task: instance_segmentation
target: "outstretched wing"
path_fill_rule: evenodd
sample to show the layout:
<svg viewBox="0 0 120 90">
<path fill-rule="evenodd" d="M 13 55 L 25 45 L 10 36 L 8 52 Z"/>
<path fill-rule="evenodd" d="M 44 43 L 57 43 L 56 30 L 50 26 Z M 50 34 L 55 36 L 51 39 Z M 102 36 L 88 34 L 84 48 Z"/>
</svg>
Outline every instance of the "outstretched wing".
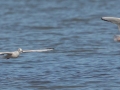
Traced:
<svg viewBox="0 0 120 90">
<path fill-rule="evenodd" d="M 0 52 L 0 55 L 9 54 L 10 54 L 11 56 L 12 52 Z"/>
<path fill-rule="evenodd" d="M 46 49 L 34 50 L 23 50 L 23 52 L 44 52 L 54 50 L 50 48 L 51 49 Z"/>
<path fill-rule="evenodd" d="M 120 18 L 112 17 L 102 17 L 101 19 L 105 21 L 111 22 L 118 25 L 119 31 L 120 29 Z"/>
</svg>

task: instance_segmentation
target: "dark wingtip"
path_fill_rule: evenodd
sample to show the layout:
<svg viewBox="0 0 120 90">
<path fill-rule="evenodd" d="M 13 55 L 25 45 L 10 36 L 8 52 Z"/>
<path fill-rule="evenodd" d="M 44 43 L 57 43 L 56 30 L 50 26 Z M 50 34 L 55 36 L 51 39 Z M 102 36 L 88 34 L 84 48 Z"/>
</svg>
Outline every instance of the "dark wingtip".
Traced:
<svg viewBox="0 0 120 90">
<path fill-rule="evenodd" d="M 49 49 L 53 49 L 54 51 L 54 48 L 46 48 Z"/>
<path fill-rule="evenodd" d="M 109 21 L 103 18 L 105 17 L 101 17 L 101 20 L 107 21 Z"/>
<path fill-rule="evenodd" d="M 101 17 L 101 20 L 103 20 L 103 17 Z"/>
</svg>

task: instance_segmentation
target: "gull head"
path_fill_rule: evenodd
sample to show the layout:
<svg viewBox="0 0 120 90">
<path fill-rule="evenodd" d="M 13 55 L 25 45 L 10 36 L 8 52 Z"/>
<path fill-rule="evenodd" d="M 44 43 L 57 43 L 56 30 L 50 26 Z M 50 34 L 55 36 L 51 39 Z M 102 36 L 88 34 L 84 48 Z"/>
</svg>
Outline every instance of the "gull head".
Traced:
<svg viewBox="0 0 120 90">
<path fill-rule="evenodd" d="M 24 51 L 20 48 L 18 48 L 18 52 L 21 53 Z"/>
<path fill-rule="evenodd" d="M 120 35 L 116 35 L 115 37 L 114 35 L 114 41 L 120 42 Z"/>
</svg>

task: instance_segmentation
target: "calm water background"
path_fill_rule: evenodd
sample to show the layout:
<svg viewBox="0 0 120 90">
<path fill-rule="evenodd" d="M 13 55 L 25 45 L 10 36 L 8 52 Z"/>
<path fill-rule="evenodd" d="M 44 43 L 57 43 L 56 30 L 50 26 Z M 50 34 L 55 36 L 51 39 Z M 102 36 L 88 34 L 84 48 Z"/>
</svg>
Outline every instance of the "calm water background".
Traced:
<svg viewBox="0 0 120 90">
<path fill-rule="evenodd" d="M 16 50 L 20 47 L 24 49 L 30 49 L 51 48 L 51 47 L 56 49 L 50 52 L 40 53 L 29 53 L 21 54 L 20 58 L 6 60 L 1 58 L 0 61 L 0 86 L 1 90 L 120 90 L 120 43 L 114 41 L 113 38 L 117 33 L 119 33 L 116 26 L 110 23 L 105 22 L 101 20 L 101 16 L 109 16 L 120 17 L 120 0 L 0 0 L 0 51 L 11 51 Z"/>
</svg>

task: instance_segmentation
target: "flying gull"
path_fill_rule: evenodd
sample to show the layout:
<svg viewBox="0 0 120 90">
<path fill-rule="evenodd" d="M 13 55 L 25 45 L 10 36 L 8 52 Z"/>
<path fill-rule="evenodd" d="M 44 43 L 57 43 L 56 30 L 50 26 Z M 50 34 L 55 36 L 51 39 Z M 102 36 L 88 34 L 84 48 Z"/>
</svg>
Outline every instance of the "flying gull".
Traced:
<svg viewBox="0 0 120 90">
<path fill-rule="evenodd" d="M 105 21 L 107 21 L 118 25 L 118 29 L 120 30 L 120 18 L 112 17 L 102 17 L 101 19 Z M 120 35 L 116 35 L 114 38 L 114 40 L 120 42 Z"/>
<path fill-rule="evenodd" d="M 17 58 L 21 53 L 34 52 L 44 52 L 54 50 L 51 48 L 46 49 L 34 50 L 23 50 L 20 48 L 19 47 L 17 51 L 9 52 L 0 52 L 0 55 L 6 55 L 3 57 L 7 59 L 12 58 Z"/>
</svg>

